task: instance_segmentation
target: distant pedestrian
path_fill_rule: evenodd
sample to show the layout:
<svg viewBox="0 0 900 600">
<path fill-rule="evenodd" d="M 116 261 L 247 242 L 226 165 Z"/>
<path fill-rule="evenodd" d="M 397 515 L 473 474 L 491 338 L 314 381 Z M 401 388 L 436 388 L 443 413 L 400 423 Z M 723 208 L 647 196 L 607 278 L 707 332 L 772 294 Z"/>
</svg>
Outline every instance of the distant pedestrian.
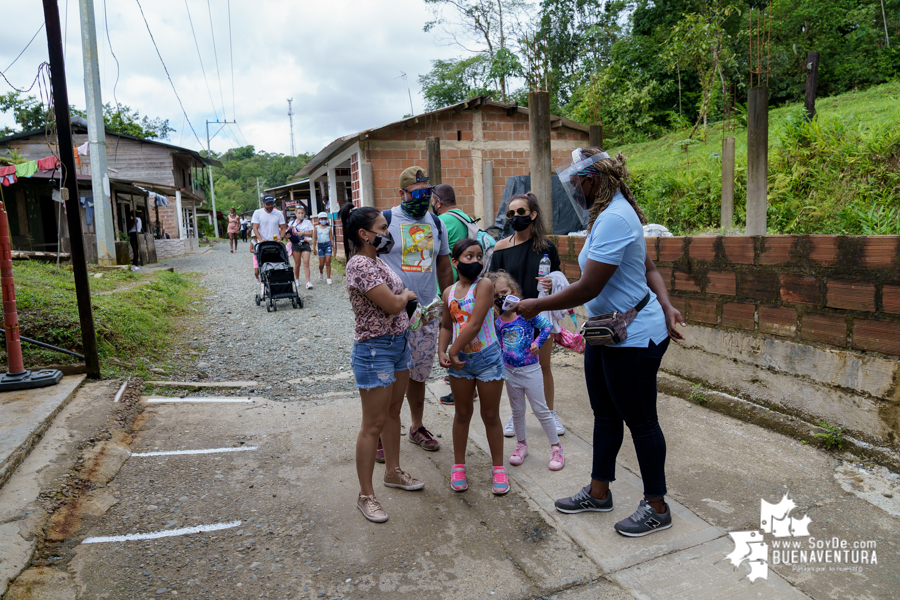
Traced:
<svg viewBox="0 0 900 600">
<path fill-rule="evenodd" d="M 237 251 L 238 241 L 238 236 L 240 229 L 240 218 L 236 213 L 235 209 L 231 207 L 227 220 L 227 234 L 229 241 L 230 252 L 233 253 Z"/>
<path fill-rule="evenodd" d="M 248 239 L 249 219 L 246 218 L 246 216 L 241 216 L 240 223 L 240 237 L 243 242 L 247 242 Z"/>
<path fill-rule="evenodd" d="M 493 282 L 495 311 L 497 315 L 495 323 L 505 368 L 507 393 L 511 409 L 517 443 L 515 451 L 509 458 L 510 465 L 522 465 L 529 452 L 525 429 L 526 398 L 543 429 L 551 446 L 548 468 L 555 471 L 563 469 L 565 462 L 564 453 L 557 434 L 553 417 L 546 403 L 538 355 L 541 347 L 550 336 L 552 327 L 551 322 L 541 315 L 527 320 L 516 314 L 513 307 L 505 311 L 501 309 L 509 296 L 520 297 L 521 292 L 512 277 L 504 271 L 489 273 L 488 278 Z"/>
<path fill-rule="evenodd" d="M 311 221 L 306 218 L 306 210 L 304 206 L 298 205 L 294 212 L 295 217 L 290 223 L 287 230 L 291 244 L 291 251 L 294 263 L 294 276 L 299 290 L 300 286 L 299 273 L 302 264 L 304 271 L 307 290 L 312 288 L 310 265 L 311 245 L 314 227 Z"/>
<path fill-rule="evenodd" d="M 509 492 L 508 476 L 503 461 L 503 435 L 499 412 L 504 376 L 504 367 L 493 319 L 494 289 L 490 279 L 481 277 L 483 254 L 481 246 L 476 240 L 462 239 L 454 246 L 452 259 L 460 280 L 443 292 L 444 307 L 438 347 L 441 366 L 449 369 L 450 384 L 454 397 L 454 419 L 452 432 L 454 461 L 451 471 L 451 489 L 461 492 L 468 488 L 466 468 L 466 450 L 470 423 L 474 410 L 474 392 L 478 388 L 481 414 L 492 460 L 492 493 L 499 495 Z"/>
<path fill-rule="evenodd" d="M 329 286 L 333 283 L 331 276 L 331 264 L 335 243 L 333 230 L 330 226 L 329 217 L 328 213 L 323 211 L 318 214 L 317 219 L 316 236 L 319 261 L 319 275 L 318 280 L 322 282 L 323 276 L 323 269 L 326 270 L 326 282 Z"/>
<path fill-rule="evenodd" d="M 553 282 L 549 277 L 539 278 L 539 266 L 544 254 L 548 256 L 551 271 L 560 271 L 560 260 L 555 245 L 547 238 L 539 204 L 535 195 L 530 193 L 513 196 L 508 205 L 507 217 L 516 233 L 510 237 L 499 240 L 495 247 L 490 267 L 491 272 L 503 270 L 512 276 L 522 291 L 522 299 L 537 298 L 539 284 L 549 293 Z M 557 415 L 555 408 L 555 387 L 551 365 L 553 338 L 551 337 L 541 348 L 540 359 L 546 403 L 553 415 L 558 435 L 565 435 L 565 430 Z M 511 437 L 515 435 L 514 425 L 511 416 L 504 429 L 504 435 Z"/>
<path fill-rule="evenodd" d="M 386 487 L 414 490 L 422 489 L 425 484 L 402 470 L 399 465 L 400 413 L 409 376 L 411 357 L 408 341 L 409 321 L 406 307 L 409 302 L 416 300 L 416 293 L 404 287 L 400 278 L 380 259 L 395 245 L 386 220 L 379 210 L 369 207 L 356 208 L 348 202 L 340 211 L 344 235 L 344 249 L 347 257 L 346 278 L 350 301 L 356 321 L 351 364 L 361 399 L 362 421 L 356 444 L 356 465 L 360 488 L 356 507 L 372 522 L 385 522 L 389 517 L 376 497 L 372 483 L 376 449 L 383 434 L 386 469 L 383 482 Z"/>
<path fill-rule="evenodd" d="M 453 275 L 446 229 L 438 217 L 428 213 L 432 194 L 427 175 L 422 167 L 415 166 L 404 169 L 399 178 L 400 206 L 385 211 L 391 234 L 397 242 L 389 253 L 383 256 L 385 262 L 401 279 L 406 287 L 414 291 L 422 304 L 428 304 L 453 282 Z M 437 451 L 441 445 L 423 423 L 426 383 L 431 374 L 437 346 L 438 322 L 432 320 L 418 329 L 409 333 L 412 361 L 407 396 L 412 421 L 408 431 L 408 440 L 428 451 Z"/>
<path fill-rule="evenodd" d="M 133 255 L 132 262 L 133 266 L 139 267 L 143 264 L 140 256 L 138 240 L 138 234 L 142 232 L 142 219 L 134 214 L 133 213 L 129 221 L 129 225 L 128 236 Z"/>
<path fill-rule="evenodd" d="M 574 513 L 589 511 L 604 512 L 614 510 L 610 483 L 615 480 L 616 461 L 623 439 L 625 425 L 629 427 L 644 485 L 644 496 L 634 514 L 613 526 L 620 534 L 631 537 L 643 536 L 672 527 L 672 514 L 664 499 L 666 492 L 665 468 L 666 442 L 657 415 L 657 373 L 670 340 L 680 341 L 684 337 L 676 328 L 676 323 L 684 325 L 680 312 L 670 304 L 664 280 L 647 254 L 643 229 L 646 219 L 626 181 L 630 176 L 622 155 L 612 158 L 597 146 L 574 150 L 571 165 L 561 171 L 560 180 L 575 205 L 586 214 L 588 236 L 578 260 L 583 274 L 580 279 L 557 293 L 538 299 L 523 300 L 516 310 L 525 318 L 532 318 L 542 311 L 563 310 L 584 304 L 590 317 L 616 312 L 625 328 L 624 340 L 594 339 L 596 345 L 587 345 L 584 355 L 586 385 L 594 415 L 593 463 L 590 484 L 570 497 L 557 500 L 555 504 L 559 512 Z"/>
</svg>

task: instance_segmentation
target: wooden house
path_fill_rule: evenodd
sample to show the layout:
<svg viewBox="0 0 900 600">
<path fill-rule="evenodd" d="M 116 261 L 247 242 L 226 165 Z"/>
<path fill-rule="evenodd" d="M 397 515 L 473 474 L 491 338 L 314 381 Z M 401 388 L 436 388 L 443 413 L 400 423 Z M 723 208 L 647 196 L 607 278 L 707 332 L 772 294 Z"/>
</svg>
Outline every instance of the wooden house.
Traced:
<svg viewBox="0 0 900 600">
<path fill-rule="evenodd" d="M 157 258 L 176 256 L 199 247 L 196 211 L 206 200 L 202 182 L 206 179 L 206 165 L 221 166 L 220 162 L 203 157 L 195 151 L 163 142 L 138 138 L 106 131 L 107 162 L 118 263 L 127 263 L 130 250 L 127 235 L 131 216 L 141 217 L 142 229 L 138 238 L 139 250 L 145 263 L 156 262 Z M 2 189 L 9 216 L 14 250 L 68 251 L 68 228 L 61 204 L 53 201 L 54 193 L 60 186 L 60 170 L 39 172 Z M 77 178 L 82 202 L 81 217 L 88 262 L 97 262 L 97 248 L 92 206 L 90 154 L 82 154 L 88 141 L 87 124 L 83 118 L 73 116 L 72 123 L 74 149 L 69 149 L 78 157 Z M 18 152 L 27 160 L 36 160 L 58 154 L 57 142 L 40 129 L 0 138 L 0 154 L 8 150 Z"/>
</svg>

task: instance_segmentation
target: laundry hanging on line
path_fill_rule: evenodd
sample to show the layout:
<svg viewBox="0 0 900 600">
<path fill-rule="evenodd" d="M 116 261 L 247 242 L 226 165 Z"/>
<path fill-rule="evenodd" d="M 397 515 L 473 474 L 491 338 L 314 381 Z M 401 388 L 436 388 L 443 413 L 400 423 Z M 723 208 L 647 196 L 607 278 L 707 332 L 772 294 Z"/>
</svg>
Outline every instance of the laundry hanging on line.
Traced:
<svg viewBox="0 0 900 600">
<path fill-rule="evenodd" d="M 55 170 L 59 166 L 59 162 L 58 158 L 54 156 L 50 156 L 37 160 L 36 163 L 37 169 L 42 171 L 51 170 Z"/>
<path fill-rule="evenodd" d="M 85 143 L 77 147 L 77 154 L 87 156 L 89 156 L 90 152 L 90 147 L 89 142 L 85 142 Z"/>
</svg>

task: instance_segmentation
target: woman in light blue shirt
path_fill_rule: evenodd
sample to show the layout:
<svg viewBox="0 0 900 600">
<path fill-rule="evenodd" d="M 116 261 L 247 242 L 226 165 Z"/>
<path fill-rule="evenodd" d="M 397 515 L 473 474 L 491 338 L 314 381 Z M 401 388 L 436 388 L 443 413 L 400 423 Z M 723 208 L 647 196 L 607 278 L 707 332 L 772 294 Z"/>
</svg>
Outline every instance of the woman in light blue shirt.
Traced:
<svg viewBox="0 0 900 600">
<path fill-rule="evenodd" d="M 519 311 L 526 319 L 543 311 L 567 309 L 584 304 L 590 316 L 644 306 L 627 328 L 627 338 L 619 344 L 603 346 L 587 345 L 584 353 L 586 383 L 595 418 L 591 483 L 573 496 L 556 501 L 557 510 L 566 513 L 612 511 L 613 505 L 610 483 L 615 480 L 615 462 L 627 424 L 632 435 L 644 485 L 644 498 L 633 515 L 615 524 L 615 529 L 624 536 L 637 537 L 672 527 L 671 513 L 665 501 L 665 439 L 658 420 L 656 406 L 656 379 L 661 360 L 671 339 L 678 341 L 684 338 L 675 328 L 676 323 L 684 325 L 682 316 L 670 303 L 663 280 L 647 253 L 642 225 L 648 222 L 626 183 L 629 176 L 622 154 L 611 159 L 601 148 L 592 147 L 574 150 L 571 166 L 559 175 L 578 207 L 586 212 L 588 237 L 579 258 L 582 278 L 558 293 L 543 298 L 524 300 L 519 305 Z"/>
</svg>

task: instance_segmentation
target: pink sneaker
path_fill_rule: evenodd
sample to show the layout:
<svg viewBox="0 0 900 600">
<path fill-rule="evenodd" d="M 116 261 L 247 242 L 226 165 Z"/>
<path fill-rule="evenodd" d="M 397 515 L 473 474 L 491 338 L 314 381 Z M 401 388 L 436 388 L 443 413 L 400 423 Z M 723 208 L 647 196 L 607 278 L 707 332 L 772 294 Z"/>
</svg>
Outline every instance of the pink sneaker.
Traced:
<svg viewBox="0 0 900 600">
<path fill-rule="evenodd" d="M 461 492 L 467 490 L 466 467 L 464 464 L 455 464 L 451 470 L 451 489 L 457 492 Z"/>
<path fill-rule="evenodd" d="M 495 495 L 502 495 L 507 493 L 510 489 L 507 473 L 505 467 L 499 466 L 501 467 L 492 467 L 493 484 L 492 491 Z"/>
<path fill-rule="evenodd" d="M 553 471 L 561 470 L 565 464 L 564 452 L 561 445 L 555 446 L 551 446 L 551 458 L 548 465 L 549 469 Z"/>
<path fill-rule="evenodd" d="M 523 464 L 524 460 L 528 454 L 528 448 L 526 443 L 521 442 L 517 442 L 516 448 L 513 454 L 509 458 L 509 464 L 516 466 Z"/>
</svg>

